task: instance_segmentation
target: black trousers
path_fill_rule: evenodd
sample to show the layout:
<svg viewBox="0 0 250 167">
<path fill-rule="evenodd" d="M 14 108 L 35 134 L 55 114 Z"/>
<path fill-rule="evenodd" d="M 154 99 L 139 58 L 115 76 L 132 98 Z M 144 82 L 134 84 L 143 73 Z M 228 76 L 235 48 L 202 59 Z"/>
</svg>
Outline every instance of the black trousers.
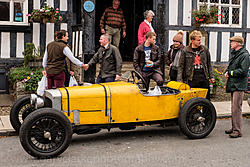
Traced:
<svg viewBox="0 0 250 167">
<path fill-rule="evenodd" d="M 192 88 L 203 88 L 208 89 L 207 95 L 206 97 L 209 101 L 210 99 L 210 91 L 209 80 L 205 77 L 205 73 L 204 73 L 203 69 L 195 69 L 194 72 L 192 81 L 188 80 L 188 85 Z"/>
<path fill-rule="evenodd" d="M 172 65 L 170 68 L 169 74 L 171 82 L 172 81 L 177 81 L 177 78 L 178 70 L 172 68 Z"/>
</svg>

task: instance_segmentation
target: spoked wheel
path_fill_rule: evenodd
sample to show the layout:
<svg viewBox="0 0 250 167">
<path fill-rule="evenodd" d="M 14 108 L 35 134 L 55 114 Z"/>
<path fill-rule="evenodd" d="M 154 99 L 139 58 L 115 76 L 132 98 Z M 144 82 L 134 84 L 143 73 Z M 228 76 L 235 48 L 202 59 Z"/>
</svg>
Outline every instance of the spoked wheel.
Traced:
<svg viewBox="0 0 250 167">
<path fill-rule="evenodd" d="M 193 139 L 198 139 L 203 138 L 210 134 L 214 127 L 216 122 L 216 111 L 213 105 L 209 100 L 202 98 L 193 98 L 186 102 L 181 110 L 179 114 L 179 123 L 180 129 L 188 138 Z"/>
<path fill-rule="evenodd" d="M 18 133 L 22 123 L 23 123 L 23 121 L 33 110 L 34 112 L 34 108 L 30 103 L 30 95 L 26 95 L 17 100 L 13 105 L 10 112 L 10 121 L 12 126 L 16 131 Z"/>
<path fill-rule="evenodd" d="M 136 71 L 131 71 L 132 81 L 134 83 L 138 86 L 140 90 L 145 91 L 149 90 L 148 89 L 148 85 L 147 87 L 146 82 L 144 79 L 141 75 L 139 75 L 141 74 Z"/>
<path fill-rule="evenodd" d="M 62 113 L 54 109 L 48 108 L 41 108 L 31 113 L 24 121 L 20 129 L 20 141 L 23 147 L 27 153 L 34 157 L 39 158 L 50 158 L 55 157 L 59 155 L 65 151 L 68 147 L 71 141 L 72 135 L 72 127 L 70 122 L 66 116 Z"/>
</svg>

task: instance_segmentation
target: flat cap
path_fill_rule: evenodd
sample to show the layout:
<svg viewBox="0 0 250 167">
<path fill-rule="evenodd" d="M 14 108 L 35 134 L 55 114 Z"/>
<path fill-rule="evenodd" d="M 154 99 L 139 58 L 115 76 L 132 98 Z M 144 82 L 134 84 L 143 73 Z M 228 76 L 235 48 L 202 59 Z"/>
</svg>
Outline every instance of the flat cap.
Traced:
<svg viewBox="0 0 250 167">
<path fill-rule="evenodd" d="M 234 36 L 229 39 L 231 41 L 239 42 L 240 44 L 244 44 L 244 38 L 240 36 Z"/>
</svg>

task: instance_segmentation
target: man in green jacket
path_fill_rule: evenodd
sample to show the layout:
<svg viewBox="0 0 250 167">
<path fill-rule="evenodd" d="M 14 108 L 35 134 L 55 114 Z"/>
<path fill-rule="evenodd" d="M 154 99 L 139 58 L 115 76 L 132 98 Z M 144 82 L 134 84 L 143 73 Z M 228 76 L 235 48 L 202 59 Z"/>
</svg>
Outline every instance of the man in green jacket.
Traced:
<svg viewBox="0 0 250 167">
<path fill-rule="evenodd" d="M 242 104 L 243 100 L 244 92 L 247 89 L 248 79 L 249 57 L 249 52 L 243 47 L 244 43 L 244 39 L 242 37 L 238 36 L 234 36 L 234 37 L 229 38 L 232 51 L 231 49 L 231 54 L 232 56 L 229 61 L 229 65 L 224 75 L 228 78 L 226 86 L 226 91 L 227 93 L 231 93 L 231 101 L 232 123 L 232 128 L 224 132 L 229 135 L 232 138 L 237 138 L 242 136 Z"/>
<path fill-rule="evenodd" d="M 122 59 L 119 51 L 117 47 L 111 44 L 110 43 L 111 39 L 110 35 L 106 34 L 101 35 L 101 36 L 99 41 L 101 46 L 98 50 L 97 52 L 88 63 L 83 65 L 84 70 L 86 70 L 90 67 L 89 66 L 95 65 L 98 63 L 100 63 L 100 71 L 96 81 L 96 83 L 114 82 L 116 80 L 120 80 L 121 74 L 122 63 Z"/>
</svg>

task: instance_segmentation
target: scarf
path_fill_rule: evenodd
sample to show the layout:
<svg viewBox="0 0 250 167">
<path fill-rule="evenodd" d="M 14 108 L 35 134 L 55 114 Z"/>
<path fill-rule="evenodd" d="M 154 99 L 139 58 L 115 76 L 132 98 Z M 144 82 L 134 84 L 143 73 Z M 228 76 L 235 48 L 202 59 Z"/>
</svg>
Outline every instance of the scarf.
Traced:
<svg viewBox="0 0 250 167">
<path fill-rule="evenodd" d="M 150 23 L 146 20 L 143 21 L 150 27 L 150 28 L 152 32 L 155 32 L 153 28 L 151 23 Z"/>
<path fill-rule="evenodd" d="M 173 62 L 173 69 L 178 69 L 179 65 L 179 61 L 181 54 L 181 49 L 179 49 L 176 54 Z M 172 48 L 171 55 L 172 57 L 173 51 L 173 50 Z"/>
</svg>

